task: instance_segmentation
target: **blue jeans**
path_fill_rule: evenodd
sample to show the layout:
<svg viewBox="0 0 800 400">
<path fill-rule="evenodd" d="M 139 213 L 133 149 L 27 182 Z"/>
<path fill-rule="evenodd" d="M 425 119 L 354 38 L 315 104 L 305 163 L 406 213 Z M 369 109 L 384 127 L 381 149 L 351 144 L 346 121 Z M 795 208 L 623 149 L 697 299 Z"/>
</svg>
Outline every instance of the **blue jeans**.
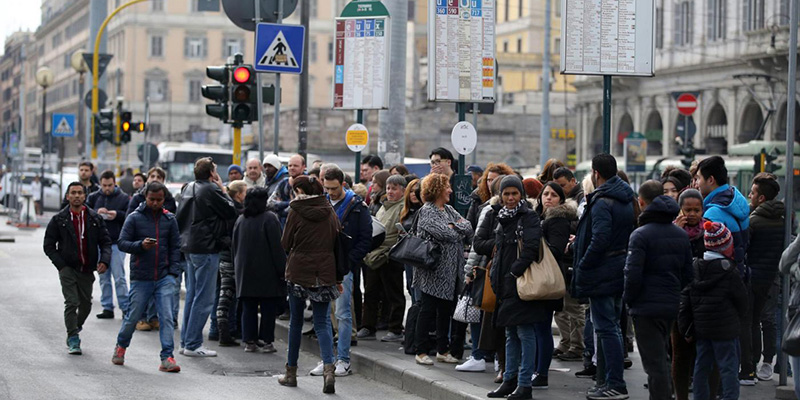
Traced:
<svg viewBox="0 0 800 400">
<path fill-rule="evenodd" d="M 534 330 L 536 341 L 536 352 L 534 369 L 536 374 L 542 376 L 547 377 L 552 358 L 554 347 L 552 328 L 552 313 L 549 321 L 541 323 L 536 323 L 532 325 Z"/>
<path fill-rule="evenodd" d="M 157 318 L 157 312 L 155 302 L 155 300 L 151 298 L 146 308 L 144 314 L 139 318 L 143 321 L 148 322 L 152 321 Z"/>
<path fill-rule="evenodd" d="M 103 274 L 99 274 L 99 282 L 101 290 L 101 304 L 104 310 L 114 311 L 113 296 L 113 291 L 116 291 L 118 306 L 123 313 L 127 313 L 129 304 L 127 279 L 124 266 L 124 262 L 126 254 L 120 250 L 115 243 L 111 248 L 112 250 L 111 261 L 107 272 Z M 112 290 L 112 276 L 114 281 Z"/>
<path fill-rule="evenodd" d="M 338 322 L 338 326 L 339 338 L 337 348 L 337 359 L 350 363 L 350 354 L 351 342 L 350 338 L 352 330 L 353 322 L 351 306 L 351 302 L 353 293 L 353 273 L 349 272 L 342 280 L 343 292 L 336 300 L 336 307 L 335 316 Z"/>
<path fill-rule="evenodd" d="M 738 339 L 723 341 L 702 339 L 698 339 L 696 343 L 696 354 L 694 374 L 693 400 L 710 400 L 708 381 L 715 362 L 719 369 L 722 391 L 721 400 L 734 400 L 739 399 L 739 383 L 738 376 L 740 360 L 740 345 Z"/>
<path fill-rule="evenodd" d="M 624 351 L 620 326 L 620 319 L 622 303 L 620 298 L 609 296 L 590 298 L 590 305 L 592 322 L 597 336 L 598 346 L 597 360 L 598 366 L 598 382 L 604 382 L 609 389 L 627 389 L 623 378 L 624 364 Z M 605 376 L 601 376 L 602 371 L 605 371 Z"/>
<path fill-rule="evenodd" d="M 330 302 L 320 303 L 312 301 L 313 322 L 314 328 L 320 348 L 321 357 L 324 364 L 334 364 L 332 328 L 330 317 Z M 291 367 L 296 367 L 298 361 L 302 335 L 303 317 L 303 313 L 306 305 L 304 299 L 289 294 L 290 319 L 288 351 L 288 356 L 287 365 Z"/>
<path fill-rule="evenodd" d="M 183 320 L 183 328 L 181 332 L 181 346 L 189 350 L 195 350 L 203 345 L 203 329 L 213 309 L 219 263 L 219 254 L 188 254 L 185 273 L 186 277 L 186 297 Z"/>
<path fill-rule="evenodd" d="M 505 371 L 503 375 L 503 381 L 511 381 L 516 377 L 518 386 L 523 387 L 531 387 L 535 365 L 536 337 L 534 325 L 519 325 L 515 326 L 506 327 L 506 354 Z"/>
<path fill-rule="evenodd" d="M 178 327 L 178 320 L 180 304 L 180 296 L 182 279 L 182 275 L 178 275 L 176 279 L 176 283 L 175 290 L 173 296 L 173 326 Z"/>
<path fill-rule="evenodd" d="M 484 314 L 481 310 L 481 321 L 474 323 L 470 323 L 471 345 L 471 357 L 476 360 L 483 360 L 487 357 L 484 351 L 479 349 L 480 333 Z M 491 320 L 486 322 L 491 323 Z"/>
<path fill-rule="evenodd" d="M 118 335 L 117 344 L 121 347 L 125 348 L 129 347 L 136 325 L 139 319 L 137 316 L 143 315 L 150 299 L 155 298 L 156 307 L 160 323 L 159 335 L 162 347 L 160 355 L 161 360 L 173 357 L 174 341 L 173 337 L 174 333 L 172 310 L 173 295 L 176 284 L 176 277 L 168 275 L 156 281 L 132 281 L 130 293 L 130 312 L 126 314 Z"/>
</svg>

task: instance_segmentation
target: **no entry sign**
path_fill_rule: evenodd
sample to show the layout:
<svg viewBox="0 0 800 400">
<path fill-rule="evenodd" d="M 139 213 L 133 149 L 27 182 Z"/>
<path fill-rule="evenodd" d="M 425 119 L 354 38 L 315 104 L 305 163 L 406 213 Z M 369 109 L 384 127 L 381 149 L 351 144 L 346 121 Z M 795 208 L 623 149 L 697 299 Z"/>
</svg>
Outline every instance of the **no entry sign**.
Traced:
<svg viewBox="0 0 800 400">
<path fill-rule="evenodd" d="M 679 113 L 685 116 L 691 116 L 696 110 L 698 106 L 698 102 L 696 97 L 690 93 L 684 93 L 677 97 L 677 106 Z"/>
</svg>

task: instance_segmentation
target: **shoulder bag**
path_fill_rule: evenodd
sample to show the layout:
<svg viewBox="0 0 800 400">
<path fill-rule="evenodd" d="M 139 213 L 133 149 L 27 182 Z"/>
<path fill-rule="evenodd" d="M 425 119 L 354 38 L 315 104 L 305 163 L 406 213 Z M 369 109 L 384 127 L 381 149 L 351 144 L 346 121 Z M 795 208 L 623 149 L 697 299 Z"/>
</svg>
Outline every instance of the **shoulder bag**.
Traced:
<svg viewBox="0 0 800 400">
<path fill-rule="evenodd" d="M 563 298 L 566 293 L 566 289 L 564 277 L 560 267 L 551 252 L 551 251 L 546 241 L 543 236 L 540 240 L 539 253 L 539 260 L 533 262 L 523 275 L 517 278 L 517 289 L 518 295 L 522 301 L 543 300 L 555 300 Z M 522 242 L 520 239 L 519 244 L 519 250 L 521 253 Z"/>
<path fill-rule="evenodd" d="M 411 229 L 408 234 L 404 236 L 390 249 L 389 258 L 393 261 L 403 264 L 426 270 L 435 270 L 438 266 L 442 251 L 441 246 L 433 241 L 418 236 L 417 227 L 419 212 L 415 216 Z"/>
</svg>

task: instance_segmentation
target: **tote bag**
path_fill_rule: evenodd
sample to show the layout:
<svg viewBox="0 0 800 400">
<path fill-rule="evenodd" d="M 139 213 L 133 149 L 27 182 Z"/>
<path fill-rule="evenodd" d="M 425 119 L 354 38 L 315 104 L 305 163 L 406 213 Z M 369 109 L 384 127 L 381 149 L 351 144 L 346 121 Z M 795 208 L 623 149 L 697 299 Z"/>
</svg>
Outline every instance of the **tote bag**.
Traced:
<svg viewBox="0 0 800 400">
<path fill-rule="evenodd" d="M 538 261 L 534 261 L 521 277 L 517 277 L 517 289 L 518 295 L 522 301 L 543 300 L 555 300 L 563 298 L 566 293 L 566 288 L 563 274 L 548 245 L 545 239 L 541 237 L 539 251 L 540 256 Z"/>
</svg>

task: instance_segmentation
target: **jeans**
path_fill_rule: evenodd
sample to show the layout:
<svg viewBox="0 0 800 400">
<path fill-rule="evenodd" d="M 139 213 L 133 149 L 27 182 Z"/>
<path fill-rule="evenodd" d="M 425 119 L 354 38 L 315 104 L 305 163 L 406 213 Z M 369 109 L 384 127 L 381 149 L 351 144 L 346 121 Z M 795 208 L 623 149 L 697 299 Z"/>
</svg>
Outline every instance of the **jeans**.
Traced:
<svg viewBox="0 0 800 400">
<path fill-rule="evenodd" d="M 535 354 L 535 361 L 534 372 L 538 375 L 547 377 L 552 358 L 554 347 L 552 329 L 552 317 L 549 321 L 541 323 L 536 323 L 532 324 L 534 331 L 536 343 Z"/>
<path fill-rule="evenodd" d="M 114 291 L 116 291 L 118 306 L 123 313 L 127 313 L 129 301 L 128 296 L 128 287 L 124 265 L 125 253 L 119 250 L 118 246 L 115 244 L 111 246 L 112 251 L 110 264 L 107 272 L 99 275 L 99 282 L 101 290 L 101 297 L 100 301 L 104 310 L 114 311 L 113 297 Z M 114 282 L 112 286 L 112 276 Z"/>
<path fill-rule="evenodd" d="M 382 320 L 388 321 L 388 331 L 397 334 L 403 334 L 403 319 L 405 308 L 405 297 L 403 293 L 403 266 L 392 261 L 376 269 L 367 268 L 363 269 L 365 286 L 363 312 L 363 328 L 369 329 L 371 332 L 375 332 L 378 321 L 378 314 L 382 299 L 389 312 L 382 315 Z M 380 298 L 383 293 L 383 299 Z"/>
<path fill-rule="evenodd" d="M 793 374 L 792 375 L 794 383 L 794 390 L 797 398 L 800 399 L 800 357 L 789 356 L 788 358 L 790 363 Z"/>
<path fill-rule="evenodd" d="M 417 355 L 427 354 L 427 351 L 433 347 L 429 342 L 429 335 L 434 325 L 436 333 L 436 349 L 439 354 L 447 354 L 450 346 L 449 341 L 450 322 L 456 301 L 441 299 L 422 292 L 422 296 L 415 334 L 415 346 L 417 349 Z"/>
<path fill-rule="evenodd" d="M 218 271 L 219 259 L 219 254 L 188 254 L 185 273 L 186 277 L 186 300 L 184 309 L 183 326 L 181 333 L 181 346 L 189 350 L 195 350 L 203 345 L 203 329 L 213 309 Z"/>
<path fill-rule="evenodd" d="M 139 320 L 136 316 L 143 315 L 150 300 L 155 298 L 156 309 L 160 324 L 159 333 L 162 349 L 160 355 L 161 361 L 173 356 L 174 345 L 173 304 L 173 295 L 176 284 L 176 278 L 170 274 L 156 281 L 131 281 L 130 300 L 130 312 L 125 316 L 117 338 L 117 345 L 123 348 L 129 347 L 136 325 Z"/>
<path fill-rule="evenodd" d="M 156 308 L 155 299 L 151 298 L 143 314 L 139 319 L 146 322 L 154 321 L 153 320 L 157 319 L 157 312 Z"/>
<path fill-rule="evenodd" d="M 597 375 L 598 383 L 604 383 L 610 389 L 627 389 L 623 378 L 624 362 L 624 352 L 620 327 L 620 319 L 622 303 L 620 298 L 608 296 L 590 298 L 590 305 L 592 321 L 597 337 L 597 366 L 598 370 Z"/>
<path fill-rule="evenodd" d="M 752 325 L 751 331 L 752 337 L 752 361 L 754 366 L 758 365 L 763 352 L 764 363 L 772 363 L 776 353 L 776 342 L 775 340 L 777 328 L 775 322 L 775 312 L 777 307 L 778 285 L 773 282 L 765 284 L 753 284 L 751 293 L 753 302 Z M 762 330 L 763 332 L 763 342 L 762 339 Z"/>
<path fill-rule="evenodd" d="M 320 353 L 324 364 L 334 364 L 332 329 L 329 312 L 330 302 L 321 303 L 311 301 L 312 307 L 314 329 L 320 348 Z M 298 361 L 301 342 L 302 337 L 303 315 L 306 305 L 306 300 L 289 294 L 290 322 L 288 344 L 288 356 L 287 365 L 291 367 L 296 367 Z"/>
<path fill-rule="evenodd" d="M 481 321 L 474 323 L 469 324 L 470 328 L 471 340 L 471 357 L 476 360 L 484 360 L 486 356 L 485 352 L 479 348 L 480 337 L 480 333 L 482 328 L 482 322 L 484 313 L 481 310 Z M 486 322 L 491 324 L 491 320 Z"/>
<path fill-rule="evenodd" d="M 78 334 L 91 311 L 92 303 L 92 293 L 94 278 L 94 274 L 80 272 L 73 268 L 69 267 L 64 267 L 59 271 L 59 275 L 64 301 L 64 319 L 68 337 L 74 336 Z"/>
<path fill-rule="evenodd" d="M 173 326 L 178 328 L 178 320 L 180 304 L 180 295 L 181 291 L 182 275 L 178 275 L 176 278 L 176 283 L 175 290 L 173 296 L 173 314 L 172 312 L 173 320 Z"/>
<path fill-rule="evenodd" d="M 343 291 L 339 297 L 335 300 L 335 317 L 338 322 L 338 326 L 339 338 L 337 346 L 337 358 L 347 363 L 350 363 L 350 354 L 351 342 L 350 338 L 353 326 L 353 315 L 351 305 L 353 294 L 353 273 L 349 272 L 342 280 Z"/>
<path fill-rule="evenodd" d="M 667 348 L 669 343 L 671 330 L 674 320 L 670 319 L 653 318 L 638 316 L 632 316 L 635 332 L 635 337 L 641 356 L 644 369 L 646 373 L 650 400 L 670 400 L 673 393 L 670 386 L 670 364 L 668 360 Z"/>
<path fill-rule="evenodd" d="M 716 363 L 720 372 L 722 392 L 721 400 L 734 400 L 739 399 L 739 386 L 738 373 L 740 353 L 739 339 L 722 341 L 703 339 L 698 339 L 696 345 L 697 353 L 694 372 L 693 400 L 710 400 L 708 381 L 712 366 Z"/>
<path fill-rule="evenodd" d="M 595 354 L 594 329 L 591 318 L 591 312 L 589 307 L 585 307 L 585 319 L 583 333 L 583 338 L 584 348 L 583 353 L 584 363 L 583 361 L 584 368 L 591 368 L 594 364 L 593 359 Z"/>
<path fill-rule="evenodd" d="M 251 298 L 245 297 L 240 299 L 243 308 L 242 317 L 242 341 L 248 343 L 254 343 L 258 338 L 268 344 L 275 342 L 275 321 L 277 304 L 282 300 L 276 297 L 258 298 Z M 261 319 L 259 324 L 258 319 L 260 307 Z"/>
<path fill-rule="evenodd" d="M 532 378 L 535 368 L 536 338 L 535 329 L 533 325 L 519 325 L 506 327 L 506 351 L 505 370 L 503 377 L 503 382 L 513 381 L 516 377 L 518 386 L 523 387 L 532 387 Z"/>
</svg>

